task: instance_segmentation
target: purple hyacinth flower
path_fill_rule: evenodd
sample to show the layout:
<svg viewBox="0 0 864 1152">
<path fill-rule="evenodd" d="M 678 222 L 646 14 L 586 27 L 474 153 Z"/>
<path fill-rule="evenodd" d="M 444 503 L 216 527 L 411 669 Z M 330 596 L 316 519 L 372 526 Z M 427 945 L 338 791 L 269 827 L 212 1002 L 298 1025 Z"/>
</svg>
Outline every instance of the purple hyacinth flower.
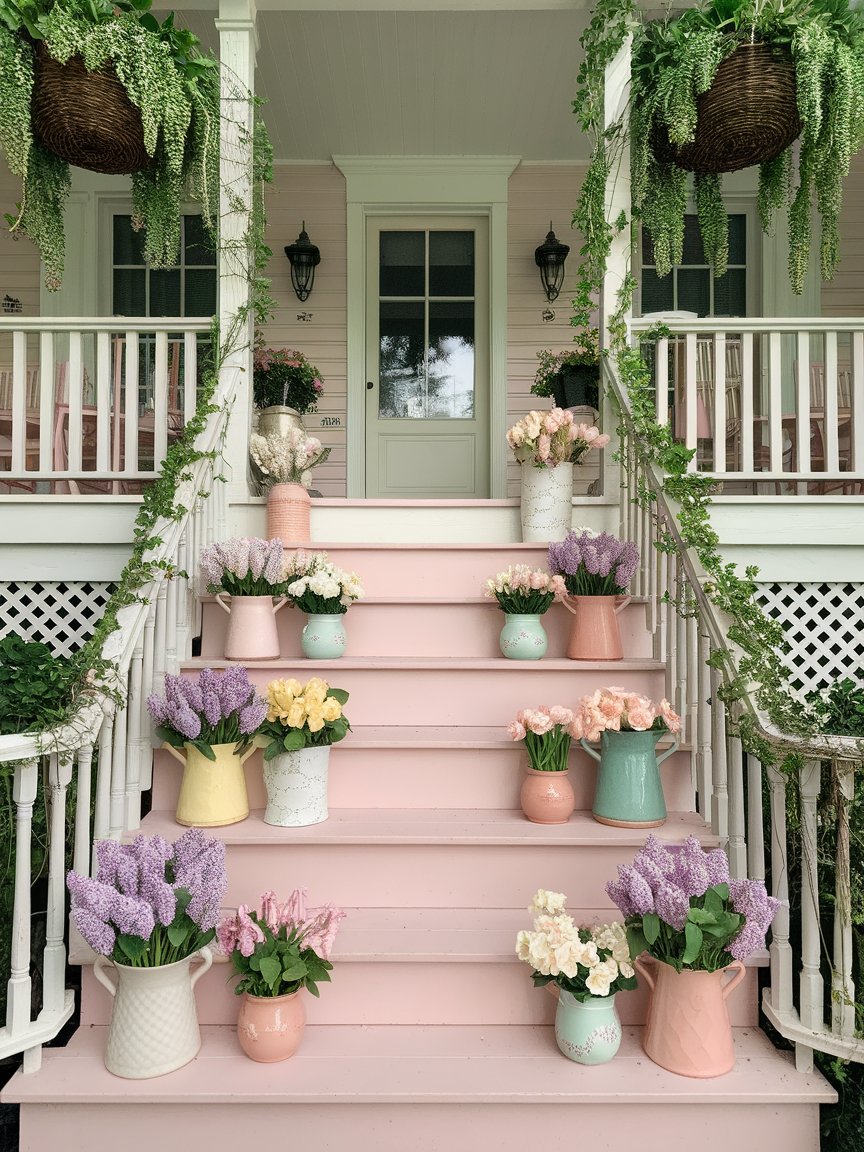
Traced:
<svg viewBox="0 0 864 1152">
<path fill-rule="evenodd" d="M 146 702 L 149 713 L 156 724 L 165 724 L 167 717 L 167 705 L 165 700 L 161 697 L 155 694 L 149 694 Z"/>
<path fill-rule="evenodd" d="M 658 887 L 655 894 L 655 901 L 657 916 L 678 931 L 683 930 L 689 909 L 689 900 L 682 890 L 668 881 L 663 881 Z"/>
<path fill-rule="evenodd" d="M 266 701 L 261 698 L 257 698 L 240 710 L 238 724 L 241 735 L 249 735 L 257 731 L 267 715 L 268 707 Z"/>
<path fill-rule="evenodd" d="M 184 702 L 183 706 L 172 709 L 170 722 L 172 727 L 189 741 L 195 741 L 201 734 L 201 721 L 199 716 Z"/>
<path fill-rule="evenodd" d="M 710 887 L 729 882 L 730 878 L 728 859 L 724 850 L 717 848 L 707 854 L 706 864 Z"/>
<path fill-rule="evenodd" d="M 104 956 L 110 956 L 113 951 L 116 940 L 116 933 L 112 927 L 89 909 L 81 907 L 72 907 L 72 919 L 81 935 L 95 952 Z"/>
</svg>

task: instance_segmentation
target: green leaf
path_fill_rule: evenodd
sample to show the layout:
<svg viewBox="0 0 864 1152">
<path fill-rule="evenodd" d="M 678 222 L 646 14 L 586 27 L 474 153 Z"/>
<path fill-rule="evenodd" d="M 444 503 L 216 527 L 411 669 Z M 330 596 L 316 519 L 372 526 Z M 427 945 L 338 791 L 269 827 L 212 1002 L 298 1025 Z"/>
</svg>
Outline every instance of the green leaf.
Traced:
<svg viewBox="0 0 864 1152">
<path fill-rule="evenodd" d="M 713 913 L 706 910 L 698 908 L 691 908 L 688 913 L 687 917 L 687 921 L 694 924 L 702 926 L 712 925 L 716 923 L 716 917 Z"/>
<path fill-rule="evenodd" d="M 328 695 L 336 699 L 343 707 L 347 702 L 349 698 L 349 694 L 346 690 L 334 688 L 328 688 Z"/>
<path fill-rule="evenodd" d="M 302 979 L 307 975 L 307 966 L 305 962 L 298 958 L 292 961 L 289 957 L 288 961 L 282 960 L 281 977 L 285 983 Z"/>
<path fill-rule="evenodd" d="M 133 961 L 140 959 L 147 951 L 149 947 L 149 941 L 136 936 L 124 934 L 118 934 L 116 940 L 117 944 L 126 957 Z"/>
<path fill-rule="evenodd" d="M 629 950 L 632 957 L 636 957 L 649 950 L 647 941 L 641 926 L 627 925 L 626 932 Z"/>
<path fill-rule="evenodd" d="M 172 946 L 176 948 L 181 946 L 186 940 L 190 933 L 188 925 L 178 925 L 172 924 L 167 929 L 167 935 Z"/>
<path fill-rule="evenodd" d="M 642 931 L 649 947 L 655 943 L 659 936 L 660 932 L 660 919 L 656 913 L 648 913 L 643 916 L 642 921 Z"/>
<path fill-rule="evenodd" d="M 724 899 L 715 888 L 708 888 L 704 895 L 704 909 L 715 914 L 721 914 L 724 910 Z"/>
<path fill-rule="evenodd" d="M 271 989 L 275 989 L 281 979 L 283 972 L 281 963 L 274 957 L 262 957 L 260 960 L 260 973 Z"/>
<path fill-rule="evenodd" d="M 292 729 L 287 733 L 283 739 L 283 747 L 285 751 L 289 751 L 300 750 L 306 746 L 306 737 L 303 731 L 299 729 Z"/>
<path fill-rule="evenodd" d="M 203 741 L 195 741 L 192 742 L 205 758 L 214 762 L 216 761 L 216 755 L 211 745 Z"/>
<path fill-rule="evenodd" d="M 703 944 L 703 934 L 701 929 L 696 925 L 688 921 L 685 924 L 685 938 L 686 944 L 684 953 L 681 959 L 682 964 L 691 964 L 698 956 Z"/>
</svg>

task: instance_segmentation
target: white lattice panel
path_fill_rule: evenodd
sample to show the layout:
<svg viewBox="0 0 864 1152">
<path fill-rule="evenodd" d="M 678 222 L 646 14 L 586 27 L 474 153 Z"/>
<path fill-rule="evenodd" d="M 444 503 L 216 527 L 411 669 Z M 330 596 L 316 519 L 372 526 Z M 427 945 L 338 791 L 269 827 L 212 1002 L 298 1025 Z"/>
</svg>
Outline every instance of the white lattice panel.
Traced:
<svg viewBox="0 0 864 1152">
<path fill-rule="evenodd" d="M 113 583 L 105 582 L 51 583 L 18 582 L 0 584 L 0 637 L 16 632 L 25 641 L 39 641 L 48 645 L 56 656 L 69 656 L 79 649 L 93 632 L 115 587 Z"/>
<path fill-rule="evenodd" d="M 764 612 L 782 625 L 790 650 L 783 658 L 792 673 L 792 686 L 803 693 L 829 686 L 833 681 L 847 677 L 864 682 L 864 584 L 834 583 L 777 583 L 761 585 L 757 595 Z"/>
</svg>

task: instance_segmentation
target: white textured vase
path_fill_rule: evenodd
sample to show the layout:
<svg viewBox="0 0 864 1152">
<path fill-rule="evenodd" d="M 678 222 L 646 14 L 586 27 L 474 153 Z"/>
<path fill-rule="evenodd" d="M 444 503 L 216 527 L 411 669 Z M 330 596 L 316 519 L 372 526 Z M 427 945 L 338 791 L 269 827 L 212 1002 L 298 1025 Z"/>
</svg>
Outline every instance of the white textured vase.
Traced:
<svg viewBox="0 0 864 1152">
<path fill-rule="evenodd" d="M 573 463 L 565 462 L 550 468 L 537 468 L 525 461 L 521 466 L 521 485 L 520 512 L 523 542 L 543 542 L 563 540 L 572 528 Z"/>
<path fill-rule="evenodd" d="M 268 799 L 263 821 L 275 826 L 298 827 L 312 825 L 326 820 L 329 816 L 327 794 L 330 746 L 318 746 L 282 753 L 264 763 L 263 776 Z"/>
<path fill-rule="evenodd" d="M 212 963 L 212 954 L 206 946 L 192 956 L 168 965 L 149 967 L 132 967 L 115 963 L 100 955 L 94 962 L 94 977 L 112 994 L 113 1004 L 105 1055 L 105 1065 L 108 1071 L 122 1078 L 141 1079 L 159 1076 L 178 1069 L 192 1060 L 200 1049 L 201 1042 L 193 987 Z M 190 972 L 191 961 L 198 956 L 203 962 L 194 972 Z"/>
</svg>

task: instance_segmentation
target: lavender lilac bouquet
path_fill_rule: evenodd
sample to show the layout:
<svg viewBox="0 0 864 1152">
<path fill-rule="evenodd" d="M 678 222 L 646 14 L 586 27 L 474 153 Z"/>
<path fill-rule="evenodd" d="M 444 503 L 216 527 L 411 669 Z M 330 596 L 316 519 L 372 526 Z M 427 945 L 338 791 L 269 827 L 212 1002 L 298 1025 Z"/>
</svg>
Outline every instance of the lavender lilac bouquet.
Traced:
<svg viewBox="0 0 864 1152">
<path fill-rule="evenodd" d="M 296 888 L 285 904 L 278 904 L 275 892 L 269 891 L 262 895 L 260 912 L 253 912 L 248 905 L 241 905 L 234 916 L 227 917 L 218 926 L 217 933 L 220 949 L 231 958 L 235 970 L 241 977 L 235 988 L 235 994 L 269 997 L 289 995 L 303 986 L 318 997 L 317 981 L 329 981 L 332 968 L 329 957 L 340 922 L 347 915 L 332 904 L 306 910 L 305 890 Z"/>
<path fill-rule="evenodd" d="M 66 882 L 71 895 L 72 918 L 81 935 L 96 952 L 122 964 L 139 967 L 153 967 L 171 964 L 194 954 L 213 938 L 227 884 L 224 843 L 205 835 L 199 828 L 191 828 L 172 845 L 160 836 L 138 836 L 131 844 L 123 845 L 109 839 L 96 843 L 98 870 L 95 879 L 69 871 Z"/>
<path fill-rule="evenodd" d="M 639 562 L 639 552 L 635 543 L 621 541 L 607 533 L 595 534 L 587 530 L 570 532 L 563 541 L 550 543 L 548 553 L 549 568 L 552 572 L 563 576 L 567 591 L 574 596 L 615 596 L 625 592 Z"/>
<path fill-rule="evenodd" d="M 712 972 L 726 967 L 733 958 L 742 961 L 765 946 L 765 937 L 780 903 L 768 895 L 763 881 L 730 879 L 727 856 L 721 848 L 705 853 L 694 836 L 689 837 L 682 846 L 666 847 L 651 835 L 630 866 L 618 866 L 619 880 L 606 884 L 606 892 L 624 915 L 631 955 L 637 956 L 644 951 L 680 972 L 683 968 Z"/>
<path fill-rule="evenodd" d="M 212 593 L 222 591 L 232 596 L 270 596 L 282 594 L 284 583 L 284 562 L 283 545 L 280 539 L 268 540 L 256 538 L 236 538 L 207 546 L 200 555 L 200 568 L 207 581 L 208 591 Z"/>
<path fill-rule="evenodd" d="M 157 726 L 155 731 L 161 740 L 181 750 L 186 743 L 191 744 L 210 760 L 216 760 L 212 745 L 235 743 L 238 754 L 245 750 L 267 715 L 267 701 L 258 695 L 245 667 L 236 664 L 219 674 L 208 668 L 202 668 L 197 679 L 185 676 L 165 675 L 165 697 L 154 694 L 147 697 L 147 707 Z"/>
</svg>

